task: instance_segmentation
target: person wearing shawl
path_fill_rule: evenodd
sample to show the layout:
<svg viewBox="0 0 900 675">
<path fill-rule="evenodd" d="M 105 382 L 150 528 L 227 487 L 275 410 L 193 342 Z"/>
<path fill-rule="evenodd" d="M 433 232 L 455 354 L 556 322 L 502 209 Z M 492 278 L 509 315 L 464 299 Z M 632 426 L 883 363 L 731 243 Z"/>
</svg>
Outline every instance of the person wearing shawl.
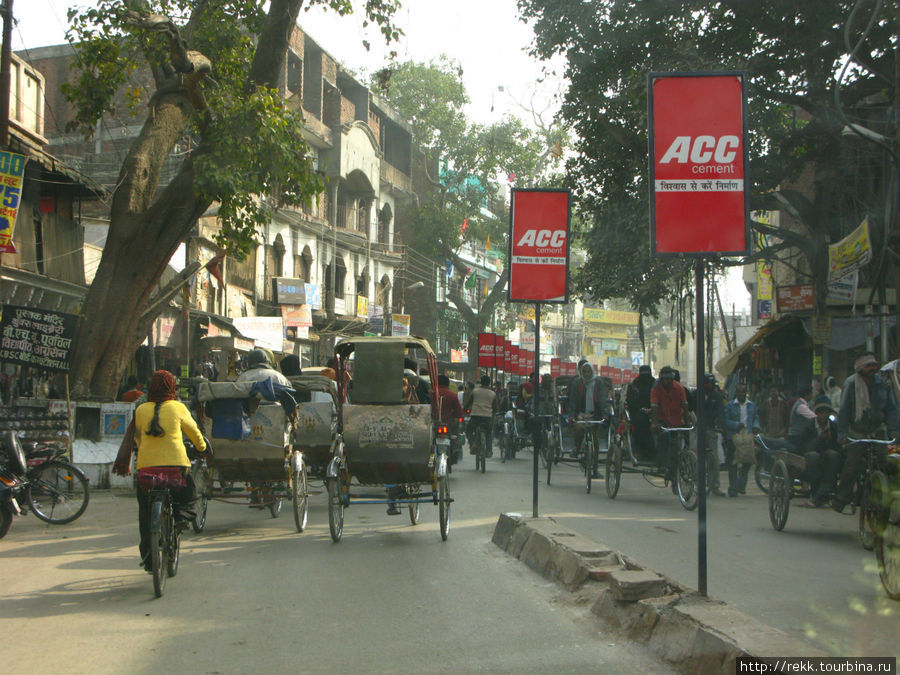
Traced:
<svg viewBox="0 0 900 675">
<path fill-rule="evenodd" d="M 184 478 L 184 486 L 172 492 L 176 506 L 187 517 L 194 494 L 193 484 L 189 477 L 190 463 L 183 440 L 182 433 L 186 434 L 199 452 L 205 452 L 207 448 L 204 438 L 187 407 L 176 399 L 176 380 L 169 371 L 159 370 L 151 378 L 148 394 L 148 401 L 137 408 L 134 415 L 134 442 L 138 449 L 137 462 L 139 481 L 142 470 L 163 467 L 179 467 Z M 148 572 L 152 571 L 149 560 L 150 546 L 149 518 L 150 504 L 149 494 L 144 490 L 138 489 L 140 544 L 141 564 Z"/>
<path fill-rule="evenodd" d="M 878 372 L 879 365 L 873 353 L 868 352 L 859 356 L 854 363 L 855 374 L 849 377 L 844 383 L 842 399 L 837 421 L 838 442 L 846 444 L 846 457 L 832 506 L 835 510 L 841 512 L 852 499 L 852 493 L 865 451 L 865 444 L 849 443 L 851 438 L 874 438 L 882 426 L 886 429 L 888 439 L 898 439 L 898 409 L 891 386 L 881 378 Z"/>
</svg>

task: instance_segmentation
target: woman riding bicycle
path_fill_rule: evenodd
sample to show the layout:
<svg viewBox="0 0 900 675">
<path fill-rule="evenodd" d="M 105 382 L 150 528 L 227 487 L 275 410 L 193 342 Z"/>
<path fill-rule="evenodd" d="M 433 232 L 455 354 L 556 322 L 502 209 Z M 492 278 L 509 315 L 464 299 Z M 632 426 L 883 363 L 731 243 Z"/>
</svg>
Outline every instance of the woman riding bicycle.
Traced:
<svg viewBox="0 0 900 675">
<path fill-rule="evenodd" d="M 141 478 L 156 474 L 167 474 L 166 479 L 181 520 L 190 520 L 190 506 L 195 498 L 193 481 L 190 476 L 190 462 L 181 434 L 186 434 L 199 452 L 207 452 L 207 446 L 199 429 L 186 406 L 175 399 L 176 385 L 174 376 L 169 371 L 159 370 L 153 376 L 149 384 L 148 401 L 135 409 L 134 422 L 134 438 L 138 451 L 137 459 L 140 544 L 141 565 L 150 573 L 150 498 Z"/>
</svg>

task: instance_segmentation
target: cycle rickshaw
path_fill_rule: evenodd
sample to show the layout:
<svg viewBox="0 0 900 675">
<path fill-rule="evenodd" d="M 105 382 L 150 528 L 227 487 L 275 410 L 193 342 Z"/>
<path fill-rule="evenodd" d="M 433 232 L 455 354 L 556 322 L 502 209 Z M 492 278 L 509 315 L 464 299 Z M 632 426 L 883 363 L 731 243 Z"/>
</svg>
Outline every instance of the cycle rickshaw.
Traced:
<svg viewBox="0 0 900 675">
<path fill-rule="evenodd" d="M 408 404 L 403 399 L 403 373 L 405 358 L 425 359 L 432 392 L 438 389 L 436 357 L 426 339 L 411 337 L 367 337 L 342 339 L 335 347 L 338 393 L 341 404 L 338 425 L 339 440 L 326 472 L 330 534 L 335 543 L 342 538 L 345 509 L 354 504 L 387 504 L 390 508 L 406 504 L 411 524 L 417 525 L 421 503 L 431 503 L 438 507 L 441 539 L 446 540 L 449 533 L 450 506 L 448 454 L 450 449 L 450 430 L 440 422 L 440 412 L 435 400 Z M 345 376 L 352 358 L 352 379 L 345 385 Z M 382 488 L 383 492 L 366 491 L 376 487 Z"/>
<path fill-rule="evenodd" d="M 649 484 L 652 478 L 663 479 L 663 487 L 669 486 L 669 468 L 659 462 L 664 453 L 652 458 L 638 458 L 634 451 L 631 432 L 632 424 L 629 410 L 624 407 L 624 430 L 622 434 L 613 434 L 605 465 L 605 479 L 607 496 L 612 500 L 617 496 L 620 485 L 622 473 L 642 475 Z M 669 453 L 674 453 L 675 475 L 671 488 L 677 495 L 682 506 L 687 510 L 693 510 L 698 505 L 697 470 L 696 452 L 691 448 L 690 435 L 694 430 L 694 426 L 670 427 L 659 426 L 661 441 L 669 444 Z"/>
<path fill-rule="evenodd" d="M 197 516 L 194 522 L 194 531 L 201 532 L 205 525 L 208 499 L 228 500 L 249 498 L 251 506 L 269 510 L 272 518 L 279 516 L 284 499 L 291 499 L 297 532 L 304 532 L 307 518 L 309 496 L 304 453 L 293 444 L 296 431 L 296 404 L 290 392 L 278 391 L 269 379 L 261 382 L 203 382 L 198 385 L 197 400 L 206 406 L 206 414 L 201 427 L 215 448 L 215 456 L 208 463 L 195 462 L 192 471 L 198 495 Z"/>
<path fill-rule="evenodd" d="M 879 520 L 885 520 L 885 505 L 889 503 L 890 488 L 885 472 L 888 466 L 882 458 L 878 448 L 885 448 L 895 445 L 893 440 L 848 438 L 850 444 L 866 444 L 862 467 L 857 477 L 853 505 L 859 512 L 858 533 L 862 546 L 868 550 L 873 550 L 881 526 Z M 783 530 L 788 519 L 791 498 L 810 496 L 810 489 L 806 479 L 806 460 L 802 455 L 787 449 L 775 449 L 773 453 L 773 463 L 768 491 L 768 506 L 771 525 L 777 531 Z M 757 435 L 756 442 L 768 450 L 764 439 Z"/>
</svg>

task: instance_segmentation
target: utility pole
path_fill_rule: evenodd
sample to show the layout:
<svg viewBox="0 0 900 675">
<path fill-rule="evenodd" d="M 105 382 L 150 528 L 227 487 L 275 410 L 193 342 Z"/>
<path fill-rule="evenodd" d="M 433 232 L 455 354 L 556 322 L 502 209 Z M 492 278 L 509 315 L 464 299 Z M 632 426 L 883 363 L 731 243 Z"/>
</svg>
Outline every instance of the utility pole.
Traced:
<svg viewBox="0 0 900 675">
<path fill-rule="evenodd" d="M 9 113 L 11 93 L 11 46 L 13 18 L 13 0 L 2 0 L 0 11 L 3 23 L 2 46 L 2 53 L 0 53 L 0 146 L 6 150 L 9 146 Z"/>
</svg>

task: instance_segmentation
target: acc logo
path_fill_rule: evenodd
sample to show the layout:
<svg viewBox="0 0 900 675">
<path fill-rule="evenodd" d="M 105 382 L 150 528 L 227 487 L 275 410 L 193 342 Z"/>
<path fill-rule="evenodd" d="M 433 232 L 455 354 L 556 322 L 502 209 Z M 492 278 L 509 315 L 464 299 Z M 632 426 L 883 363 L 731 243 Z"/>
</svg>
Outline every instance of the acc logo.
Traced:
<svg viewBox="0 0 900 675">
<path fill-rule="evenodd" d="M 530 246 L 559 248 L 564 246 L 566 241 L 566 234 L 565 230 L 549 231 L 551 230 L 536 230 L 532 229 L 526 231 L 516 245 L 519 246 Z"/>
<path fill-rule="evenodd" d="M 658 163 L 665 164 L 674 160 L 680 164 L 687 164 L 689 157 L 691 163 L 704 164 L 713 160 L 717 163 L 727 164 L 734 162 L 740 142 L 739 137 L 732 135 L 724 135 L 717 139 L 713 136 L 701 135 L 692 140 L 692 136 L 677 136 Z"/>
</svg>

